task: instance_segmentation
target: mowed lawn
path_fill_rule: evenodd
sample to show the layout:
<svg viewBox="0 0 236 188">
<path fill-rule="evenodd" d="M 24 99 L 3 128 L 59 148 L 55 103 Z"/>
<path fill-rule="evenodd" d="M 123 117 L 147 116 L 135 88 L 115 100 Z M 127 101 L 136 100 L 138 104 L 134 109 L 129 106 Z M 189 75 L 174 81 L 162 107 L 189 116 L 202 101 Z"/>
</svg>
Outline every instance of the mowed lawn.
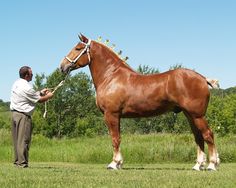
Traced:
<svg viewBox="0 0 236 188">
<path fill-rule="evenodd" d="M 134 187 L 158 187 L 162 188 L 169 187 L 167 188 L 176 187 L 185 188 L 194 187 L 205 187 L 222 188 L 226 187 L 231 188 L 236 187 L 236 163 L 224 163 L 219 167 L 218 171 L 204 171 L 198 172 L 190 170 L 193 164 L 171 163 L 173 164 L 125 164 L 122 170 L 107 170 L 105 164 L 89 164 L 48 162 L 43 163 L 39 162 L 32 162 L 30 168 L 24 169 L 18 168 L 9 163 L 1 162 L 0 173 L 0 188 L 7 188 L 14 187 L 19 188 L 42 187 L 46 188 L 55 187 L 64 187 L 68 188 L 77 187 L 125 187 L 129 188 Z"/>
</svg>

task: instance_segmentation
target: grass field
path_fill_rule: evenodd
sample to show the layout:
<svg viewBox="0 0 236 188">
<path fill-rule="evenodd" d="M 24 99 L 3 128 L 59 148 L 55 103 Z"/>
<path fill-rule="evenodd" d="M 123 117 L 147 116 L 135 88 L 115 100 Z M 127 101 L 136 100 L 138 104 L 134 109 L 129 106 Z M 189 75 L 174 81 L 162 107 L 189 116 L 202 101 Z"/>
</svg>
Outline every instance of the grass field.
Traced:
<svg viewBox="0 0 236 188">
<path fill-rule="evenodd" d="M 196 159 L 196 146 L 192 134 L 153 134 L 151 135 L 122 135 L 121 151 L 123 155 L 125 164 L 145 164 L 168 163 L 194 163 Z M 85 137 L 69 139 L 70 138 L 58 139 L 49 139 L 39 135 L 33 135 L 30 151 L 30 162 L 60 162 L 98 164 L 106 164 L 112 161 L 112 147 L 110 135 L 104 136 L 99 136 L 92 138 Z M 224 163 L 236 163 L 236 135 L 232 135 L 232 136 L 216 138 L 217 146 L 220 156 L 221 161 Z M 0 130 L 0 162 L 11 162 L 13 157 L 12 150 L 13 152 L 10 133 L 6 131 Z M 207 152 L 207 146 L 206 148 L 206 154 Z"/>
<path fill-rule="evenodd" d="M 30 168 L 24 169 L 20 169 L 13 166 L 12 162 L 13 156 L 10 132 L 6 130 L 0 129 L 0 188 L 9 188 L 13 187 L 20 188 L 41 187 L 45 188 L 56 187 L 110 187 L 125 187 L 129 188 L 136 187 L 156 187 L 165 188 L 178 187 L 182 188 L 186 187 L 207 187 L 222 188 L 227 187 L 232 188 L 236 187 L 236 135 L 231 135 L 224 137 L 216 137 L 216 140 L 222 163 L 217 172 L 204 171 L 200 172 L 192 171 L 191 169 L 196 159 L 196 146 L 192 135 L 188 134 L 163 134 L 141 135 L 122 135 L 122 140 L 121 149 L 124 159 L 124 165 L 122 170 L 116 171 L 105 169 L 112 159 L 112 151 L 111 140 L 109 135 L 90 138 L 85 137 L 77 138 L 49 139 L 39 135 L 33 135 L 30 151 Z"/>
<path fill-rule="evenodd" d="M 11 164 L 7 163 L 0 163 L 1 167 L 0 174 L 0 187 L 3 188 L 30 188 L 41 187 L 46 188 L 57 187 L 64 187 L 68 188 L 79 187 L 103 187 L 116 188 L 120 187 L 124 188 L 141 187 L 158 187 L 163 188 L 167 187 L 170 188 L 174 187 L 187 188 L 191 187 L 200 188 L 206 188 L 210 187 L 215 188 L 232 188 L 236 187 L 236 163 L 222 164 L 217 172 L 204 171 L 198 172 L 191 170 L 192 164 L 151 164 L 140 164 L 142 165 L 134 164 L 135 165 L 130 164 L 124 165 L 123 169 L 118 171 L 111 170 L 107 170 L 103 164 L 97 164 L 51 163 L 39 163 L 33 162 L 28 170 L 15 167 Z"/>
</svg>

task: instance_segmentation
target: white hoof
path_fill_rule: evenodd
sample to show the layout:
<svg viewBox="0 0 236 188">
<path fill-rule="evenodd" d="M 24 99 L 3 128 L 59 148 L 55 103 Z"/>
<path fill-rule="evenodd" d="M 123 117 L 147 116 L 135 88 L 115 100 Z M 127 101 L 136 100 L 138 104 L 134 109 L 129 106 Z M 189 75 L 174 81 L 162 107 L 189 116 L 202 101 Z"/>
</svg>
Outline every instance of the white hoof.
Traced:
<svg viewBox="0 0 236 188">
<path fill-rule="evenodd" d="M 107 169 L 110 169 L 117 170 L 122 168 L 123 161 L 119 161 L 119 162 L 112 161 L 107 167 Z"/>
<path fill-rule="evenodd" d="M 217 170 L 214 163 L 211 162 L 207 168 L 208 171 L 216 171 Z"/>
<path fill-rule="evenodd" d="M 198 171 L 204 170 L 205 168 L 203 164 L 196 163 L 194 167 L 191 169 Z"/>
</svg>

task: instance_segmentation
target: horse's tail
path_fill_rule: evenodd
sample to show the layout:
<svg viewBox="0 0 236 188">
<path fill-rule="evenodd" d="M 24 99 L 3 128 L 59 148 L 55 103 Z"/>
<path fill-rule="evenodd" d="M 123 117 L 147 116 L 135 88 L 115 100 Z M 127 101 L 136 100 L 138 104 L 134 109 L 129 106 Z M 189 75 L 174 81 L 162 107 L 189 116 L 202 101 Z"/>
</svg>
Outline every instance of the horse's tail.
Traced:
<svg viewBox="0 0 236 188">
<path fill-rule="evenodd" d="M 220 81 L 216 79 L 206 78 L 207 84 L 211 86 L 211 87 L 215 89 L 219 89 L 220 87 L 219 82 Z"/>
</svg>

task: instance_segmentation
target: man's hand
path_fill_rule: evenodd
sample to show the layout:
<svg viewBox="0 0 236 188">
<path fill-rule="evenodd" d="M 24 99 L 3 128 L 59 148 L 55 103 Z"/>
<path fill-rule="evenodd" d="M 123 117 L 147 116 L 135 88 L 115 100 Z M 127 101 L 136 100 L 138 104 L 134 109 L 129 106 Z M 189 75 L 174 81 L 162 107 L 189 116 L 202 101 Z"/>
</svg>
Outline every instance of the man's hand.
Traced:
<svg viewBox="0 0 236 188">
<path fill-rule="evenodd" d="M 53 97 L 53 93 L 52 92 L 48 90 L 46 93 L 46 95 L 48 98 L 49 99 Z"/>
<path fill-rule="evenodd" d="M 40 103 L 45 102 L 53 97 L 53 93 L 49 90 L 48 89 L 44 89 L 40 92 L 43 92 L 44 95 L 41 95 L 40 99 L 39 100 Z"/>
<path fill-rule="evenodd" d="M 40 91 L 40 96 L 44 96 L 47 95 L 48 91 L 49 93 L 49 89 L 47 88 L 45 88 Z"/>
</svg>

